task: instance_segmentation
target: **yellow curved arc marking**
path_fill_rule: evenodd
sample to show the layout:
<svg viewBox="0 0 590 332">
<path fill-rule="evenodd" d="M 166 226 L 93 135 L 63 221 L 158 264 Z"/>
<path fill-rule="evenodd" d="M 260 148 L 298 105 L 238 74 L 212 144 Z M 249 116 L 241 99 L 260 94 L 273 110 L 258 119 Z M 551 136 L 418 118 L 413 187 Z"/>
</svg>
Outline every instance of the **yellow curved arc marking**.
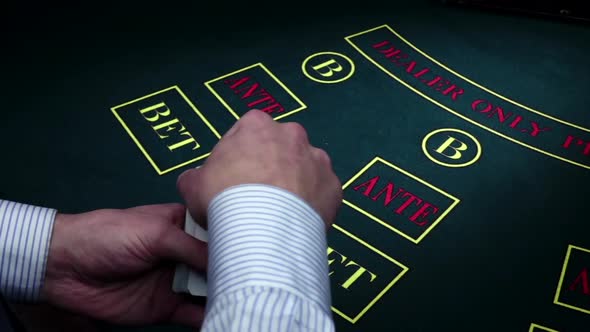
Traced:
<svg viewBox="0 0 590 332">
<path fill-rule="evenodd" d="M 435 59 L 414 45 L 386 24 L 381 26 L 346 37 L 346 39 L 374 31 L 379 29 L 386 28 L 401 40 L 422 55 L 434 63 L 458 77 L 479 88 L 489 93 L 514 105 L 536 114 L 552 120 L 572 127 L 586 132 L 590 132 L 590 128 L 583 127 L 544 113 L 522 104 L 498 93 L 480 84 L 453 70 L 444 64 Z"/>
<path fill-rule="evenodd" d="M 368 60 L 388 75 L 406 87 L 427 100 L 449 112 L 459 117 L 468 122 L 497 135 L 512 142 L 526 147 L 532 150 L 552 157 L 557 159 L 583 168 L 590 169 L 590 165 L 582 164 L 542 150 L 523 142 L 519 141 L 485 126 L 469 118 L 431 98 L 388 71 L 364 52 L 349 39 L 358 35 L 380 28 L 379 27 L 374 29 L 351 36 L 345 37 L 345 40 L 362 55 Z M 581 129 L 588 131 L 587 129 Z"/>
<path fill-rule="evenodd" d="M 450 128 L 441 128 L 443 129 L 438 129 L 431 132 L 425 136 L 422 142 L 422 147 L 423 151 L 428 158 L 435 163 L 443 166 L 455 168 L 468 166 L 476 162 L 480 157 L 482 153 L 482 149 L 481 145 L 477 139 L 472 135 L 464 131 L 458 129 Z M 436 134 L 445 131 L 457 132 L 466 136 L 475 142 L 477 150 L 476 156 L 471 160 L 467 162 L 459 164 L 455 164 L 445 163 L 436 159 L 431 155 L 426 146 L 427 142 L 432 136 Z"/>
</svg>

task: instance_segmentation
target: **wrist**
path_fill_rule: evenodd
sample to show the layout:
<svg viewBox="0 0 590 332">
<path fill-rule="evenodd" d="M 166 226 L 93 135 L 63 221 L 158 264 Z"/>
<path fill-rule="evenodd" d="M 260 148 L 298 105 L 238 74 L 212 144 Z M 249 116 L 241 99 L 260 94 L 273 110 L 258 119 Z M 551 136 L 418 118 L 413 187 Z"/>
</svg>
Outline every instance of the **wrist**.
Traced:
<svg viewBox="0 0 590 332">
<path fill-rule="evenodd" d="M 263 183 L 245 183 L 241 184 L 230 186 L 222 190 L 213 196 L 206 206 L 207 215 L 213 210 L 218 208 L 218 202 L 228 196 L 232 196 L 240 192 L 250 192 L 258 190 L 272 192 L 273 194 L 269 197 L 276 202 L 285 201 L 291 201 L 307 212 L 307 220 L 310 222 L 314 222 L 319 221 L 321 225 L 325 225 L 326 230 L 330 228 L 331 224 L 324 221 L 321 217 L 316 209 L 314 209 L 312 205 L 301 196 L 294 192 L 286 189 L 281 186 Z M 274 204 L 272 201 L 268 204 Z M 239 198 L 242 194 L 238 194 Z"/>
<path fill-rule="evenodd" d="M 46 263 L 44 280 L 41 291 L 41 301 L 53 302 L 53 300 L 60 292 L 57 288 L 60 283 L 59 281 L 67 277 L 69 272 L 68 263 L 72 260 L 68 258 L 68 245 L 67 247 L 68 238 L 67 234 L 68 227 L 74 215 L 59 213 L 57 213 L 54 222 L 53 231 L 51 235 Z"/>
</svg>

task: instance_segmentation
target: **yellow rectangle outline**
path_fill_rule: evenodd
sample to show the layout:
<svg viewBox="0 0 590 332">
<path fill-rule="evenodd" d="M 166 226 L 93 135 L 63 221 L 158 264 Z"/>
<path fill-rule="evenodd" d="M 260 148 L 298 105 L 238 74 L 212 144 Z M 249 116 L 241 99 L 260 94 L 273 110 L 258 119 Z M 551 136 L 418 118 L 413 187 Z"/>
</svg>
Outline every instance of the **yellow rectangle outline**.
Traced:
<svg viewBox="0 0 590 332">
<path fill-rule="evenodd" d="M 559 332 L 559 331 L 543 326 L 533 323 L 531 323 L 529 330 L 529 332 L 534 332 L 536 327 L 538 329 L 539 329 L 543 331 L 552 332 Z"/>
<path fill-rule="evenodd" d="M 280 115 L 273 118 L 274 120 L 278 120 L 307 108 L 307 106 L 281 81 L 268 69 L 261 63 L 254 64 L 213 79 L 208 81 L 204 83 L 205 85 L 212 93 L 238 121 L 240 117 L 238 115 L 229 105 L 217 92 L 211 85 L 211 84 L 215 82 L 234 75 L 241 72 L 249 70 L 257 66 L 259 66 L 282 88 L 297 102 L 300 106 L 294 110 L 288 112 Z"/>
<path fill-rule="evenodd" d="M 409 271 L 408 267 L 394 259 L 390 257 L 384 253 L 353 234 L 349 232 L 337 224 L 333 224 L 332 227 L 340 231 L 357 242 L 391 262 L 400 267 L 402 270 L 379 294 L 354 317 L 350 317 L 339 310 L 333 306 L 331 307 L 334 312 L 351 323 L 354 324 L 396 283 L 405 273 Z"/>
<path fill-rule="evenodd" d="M 569 261 L 572 249 L 574 249 L 585 252 L 590 254 L 590 249 L 580 247 L 570 244 L 568 247 L 565 259 L 563 264 L 561 273 L 553 303 L 564 307 L 582 312 L 590 315 L 590 310 L 581 308 L 565 303 L 559 301 L 559 298 L 565 275 Z"/>
<path fill-rule="evenodd" d="M 583 168 L 590 169 L 590 165 L 586 165 L 546 151 L 515 139 L 511 137 L 486 126 L 446 106 L 410 85 L 402 79 L 387 70 L 352 42 L 352 38 L 384 28 L 388 29 L 392 33 L 416 51 L 442 68 L 477 87 L 497 97 L 533 113 L 540 115 L 552 120 L 572 127 L 583 131 L 590 132 L 590 129 L 571 123 L 538 111 L 497 93 L 481 85 L 454 71 L 445 65 L 430 56 L 415 46 L 386 24 L 380 26 L 362 31 L 344 38 L 348 43 L 375 66 L 407 88 L 425 99 L 458 117 L 489 132 L 493 133 L 507 140 L 540 153 Z"/>
<path fill-rule="evenodd" d="M 175 89 L 193 110 L 206 125 L 214 134 L 219 140 L 221 136 L 211 124 L 196 107 L 178 86 L 177 84 L 173 86 L 169 87 L 119 105 L 112 107 L 111 110 L 115 116 L 149 162 L 159 175 L 162 175 L 189 164 L 205 158 L 210 155 L 210 152 L 164 170 L 161 170 L 124 121 L 117 112 L 117 109 L 137 102 L 171 90 Z"/>
<path fill-rule="evenodd" d="M 461 200 L 427 182 L 414 175 L 387 161 L 382 158 L 377 156 L 343 185 L 342 189 L 345 189 L 372 166 L 377 162 L 380 162 L 413 179 L 433 190 L 454 201 L 417 239 L 411 237 L 391 225 L 352 203 L 346 200 L 343 200 L 344 203 L 354 209 L 371 219 L 391 230 L 415 244 L 419 244 L 431 230 L 435 228 L 446 216 Z"/>
</svg>

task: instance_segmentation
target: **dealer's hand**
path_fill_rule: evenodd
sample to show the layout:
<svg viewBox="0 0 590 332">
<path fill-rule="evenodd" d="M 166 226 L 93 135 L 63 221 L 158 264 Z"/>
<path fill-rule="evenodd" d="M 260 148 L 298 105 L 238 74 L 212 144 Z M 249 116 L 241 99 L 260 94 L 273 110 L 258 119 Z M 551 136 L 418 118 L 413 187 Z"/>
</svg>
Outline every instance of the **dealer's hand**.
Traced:
<svg viewBox="0 0 590 332">
<path fill-rule="evenodd" d="M 180 204 L 161 204 L 136 207 L 122 210 L 107 209 L 78 214 L 58 214 L 54 226 L 46 269 L 46 275 L 41 297 L 51 304 L 73 312 L 119 324 L 139 324 L 161 322 L 170 322 L 199 327 L 204 319 L 204 310 L 171 290 L 175 264 L 184 263 L 198 270 L 205 270 L 207 263 L 207 250 L 206 245 L 183 232 L 185 207 Z"/>
<path fill-rule="evenodd" d="M 202 222 L 206 220 L 205 212 L 212 198 L 225 189 L 239 184 L 267 184 L 285 189 L 299 196 L 313 207 L 320 215 L 328 227 L 332 223 L 342 199 L 341 183 L 333 171 L 330 158 L 324 150 L 312 146 L 308 140 L 306 130 L 297 123 L 278 123 L 265 113 L 255 110 L 244 115 L 224 136 L 216 146 L 202 167 L 185 171 L 178 179 L 177 186 L 195 220 Z"/>
</svg>

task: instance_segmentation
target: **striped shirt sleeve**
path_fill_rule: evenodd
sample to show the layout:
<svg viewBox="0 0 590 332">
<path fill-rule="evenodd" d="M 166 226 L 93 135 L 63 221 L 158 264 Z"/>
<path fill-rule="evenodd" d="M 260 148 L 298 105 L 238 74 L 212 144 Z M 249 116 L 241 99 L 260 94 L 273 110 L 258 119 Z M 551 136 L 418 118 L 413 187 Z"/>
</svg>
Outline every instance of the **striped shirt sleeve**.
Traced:
<svg viewBox="0 0 590 332">
<path fill-rule="evenodd" d="M 0 291 L 8 299 L 15 301 L 25 301 L 30 302 L 38 300 L 44 277 L 51 233 L 52 233 L 56 210 L 13 202 L 6 200 L 0 200 Z"/>
<path fill-rule="evenodd" d="M 209 205 L 208 214 L 209 252 L 207 313 L 202 331 L 274 331 L 334 331 L 331 309 L 331 298 L 328 272 L 326 231 L 324 223 L 316 212 L 302 199 L 287 191 L 275 187 L 263 185 L 240 185 L 228 189 L 215 197 Z"/>
</svg>

